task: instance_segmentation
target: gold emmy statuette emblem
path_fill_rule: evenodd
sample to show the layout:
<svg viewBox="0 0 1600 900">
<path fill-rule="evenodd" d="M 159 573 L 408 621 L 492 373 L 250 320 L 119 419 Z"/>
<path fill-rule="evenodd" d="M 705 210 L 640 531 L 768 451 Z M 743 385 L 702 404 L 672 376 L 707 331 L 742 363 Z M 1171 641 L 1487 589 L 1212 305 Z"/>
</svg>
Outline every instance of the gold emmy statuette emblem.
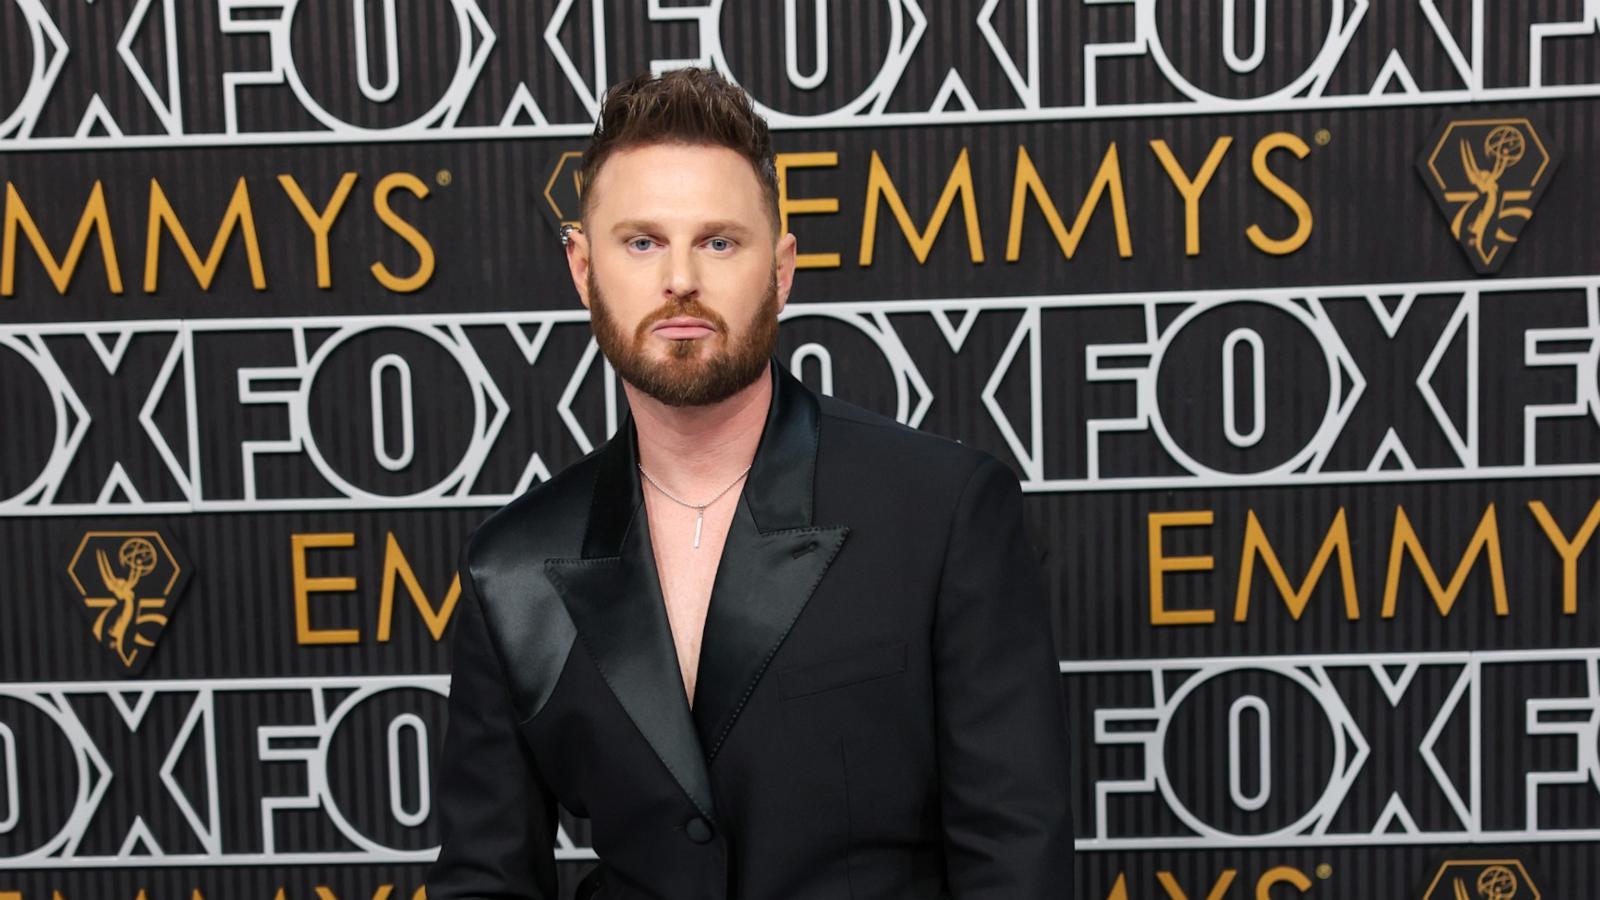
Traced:
<svg viewBox="0 0 1600 900">
<path fill-rule="evenodd" d="M 1516 895 L 1519 882 L 1514 872 L 1505 866 L 1495 865 L 1482 869 L 1476 880 L 1476 893 L 1471 895 L 1461 877 L 1454 878 L 1455 900 L 1511 900 Z"/>
<path fill-rule="evenodd" d="M 1459 142 L 1465 172 L 1478 193 L 1478 197 L 1462 206 L 1452 224 L 1452 233 L 1460 240 L 1463 220 L 1470 211 L 1476 210 L 1470 221 L 1467 242 L 1486 264 L 1500 248 L 1494 243 L 1500 241 L 1513 242 L 1517 239 L 1499 227 L 1499 221 L 1506 217 L 1531 218 L 1532 211 L 1525 207 L 1504 205 L 1501 199 L 1500 179 L 1508 167 L 1521 160 L 1525 156 L 1526 144 L 1520 131 L 1510 125 L 1500 125 L 1490 132 L 1484 142 L 1484 151 L 1493 161 L 1492 170 L 1487 172 L 1478 166 L 1475 154 L 1468 141 L 1464 139 Z M 1485 245 L 1485 236 L 1492 225 L 1495 229 L 1491 243 Z"/>
<path fill-rule="evenodd" d="M 1540 894 L 1520 860 L 1500 859 L 1496 860 L 1449 860 L 1440 867 L 1422 900 L 1540 900 Z"/>
<path fill-rule="evenodd" d="M 127 675 L 141 671 L 170 617 L 173 604 L 187 579 L 188 569 L 174 552 L 171 544 L 159 532 L 87 532 L 79 543 L 68 566 L 68 577 L 90 616 L 90 631 L 97 643 L 111 651 Z"/>
<path fill-rule="evenodd" d="M 1450 231 L 1479 274 L 1498 272 L 1533 214 L 1534 209 L 1558 162 L 1532 122 L 1526 118 L 1447 120 L 1440 128 L 1418 168 L 1449 224 Z"/>
</svg>

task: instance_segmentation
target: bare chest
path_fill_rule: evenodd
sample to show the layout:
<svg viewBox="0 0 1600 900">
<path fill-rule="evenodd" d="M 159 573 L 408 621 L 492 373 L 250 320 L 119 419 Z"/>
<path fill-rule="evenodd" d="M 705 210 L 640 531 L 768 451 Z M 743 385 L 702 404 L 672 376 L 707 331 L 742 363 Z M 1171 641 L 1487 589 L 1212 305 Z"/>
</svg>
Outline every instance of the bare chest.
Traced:
<svg viewBox="0 0 1600 900">
<path fill-rule="evenodd" d="M 657 573 L 686 692 L 692 703 L 704 628 L 718 565 L 736 505 L 736 496 L 729 495 L 705 510 L 704 520 L 697 523 L 697 511 L 657 498 L 647 498 L 646 504 Z M 697 526 L 699 530 L 699 547 L 694 544 Z"/>
</svg>

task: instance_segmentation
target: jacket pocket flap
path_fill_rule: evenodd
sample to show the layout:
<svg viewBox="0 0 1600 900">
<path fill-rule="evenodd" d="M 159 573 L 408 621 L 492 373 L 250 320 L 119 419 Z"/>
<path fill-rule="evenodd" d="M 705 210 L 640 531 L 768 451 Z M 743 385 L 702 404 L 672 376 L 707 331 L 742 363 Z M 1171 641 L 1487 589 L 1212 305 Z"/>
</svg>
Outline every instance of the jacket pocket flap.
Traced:
<svg viewBox="0 0 1600 900">
<path fill-rule="evenodd" d="M 781 698 L 788 699 L 805 696 L 873 679 L 899 674 L 905 670 L 907 661 L 905 642 L 886 642 L 873 645 L 843 656 L 779 672 L 779 690 Z"/>
</svg>

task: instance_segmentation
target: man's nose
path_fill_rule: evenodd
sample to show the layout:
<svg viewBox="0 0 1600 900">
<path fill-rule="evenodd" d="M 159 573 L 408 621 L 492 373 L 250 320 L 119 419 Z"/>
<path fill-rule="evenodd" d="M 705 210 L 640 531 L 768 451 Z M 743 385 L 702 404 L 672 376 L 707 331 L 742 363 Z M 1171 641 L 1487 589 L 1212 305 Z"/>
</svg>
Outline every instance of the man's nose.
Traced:
<svg viewBox="0 0 1600 900">
<path fill-rule="evenodd" d="M 678 246 L 671 249 L 668 255 L 665 277 L 664 291 L 669 297 L 684 299 L 694 296 L 698 290 L 698 277 L 691 247 Z"/>
</svg>

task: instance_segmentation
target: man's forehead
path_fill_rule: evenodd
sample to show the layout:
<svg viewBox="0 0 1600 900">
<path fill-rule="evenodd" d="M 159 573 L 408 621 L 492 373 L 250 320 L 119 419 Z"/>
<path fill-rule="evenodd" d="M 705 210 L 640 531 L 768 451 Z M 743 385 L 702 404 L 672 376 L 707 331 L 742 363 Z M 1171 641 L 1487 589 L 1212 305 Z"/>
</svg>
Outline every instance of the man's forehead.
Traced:
<svg viewBox="0 0 1600 900">
<path fill-rule="evenodd" d="M 752 165 L 740 153 L 719 145 L 671 143 L 655 143 L 620 149 L 607 158 L 593 180 L 590 213 L 603 212 L 607 219 L 646 219 L 681 223 L 685 218 L 736 221 L 765 219 L 763 190 Z"/>
</svg>

